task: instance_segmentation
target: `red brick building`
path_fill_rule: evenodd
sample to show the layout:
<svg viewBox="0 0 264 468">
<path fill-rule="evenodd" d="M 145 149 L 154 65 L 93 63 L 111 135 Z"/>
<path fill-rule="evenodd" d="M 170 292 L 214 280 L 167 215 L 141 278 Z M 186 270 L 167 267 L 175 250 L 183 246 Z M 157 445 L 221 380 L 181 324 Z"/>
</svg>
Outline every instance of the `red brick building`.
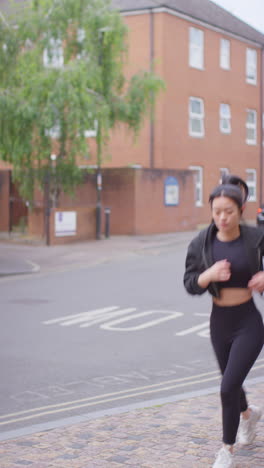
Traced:
<svg viewBox="0 0 264 468">
<path fill-rule="evenodd" d="M 102 199 L 104 206 L 111 206 L 113 219 L 112 233 L 142 233 L 192 229 L 197 225 L 207 223 L 210 218 L 208 196 L 212 187 L 218 183 L 223 172 L 228 171 L 239 175 L 248 181 L 251 194 L 245 217 L 254 221 L 258 203 L 264 199 L 263 186 L 263 159 L 262 130 L 263 100 L 263 58 L 264 36 L 251 27 L 209 0 L 168 0 L 161 4 L 158 0 L 114 0 L 114 6 L 120 10 L 129 31 L 129 58 L 126 72 L 128 76 L 142 69 L 151 69 L 153 62 L 155 71 L 166 81 L 166 91 L 159 96 L 155 111 L 155 120 L 146 122 L 135 145 L 125 129 L 119 128 L 113 133 L 108 151 L 112 158 L 104 162 L 104 169 Z M 69 200 L 62 198 L 59 209 L 74 209 L 82 211 L 82 233 L 78 238 L 85 238 L 89 230 L 83 230 L 84 219 L 83 206 L 93 209 L 95 202 L 95 184 L 92 178 L 87 181 L 86 188 L 81 188 L 74 207 Z M 166 204 L 165 194 L 167 177 L 174 177 L 179 185 L 173 189 L 179 191 L 178 202 Z M 37 223 L 31 218 L 31 231 L 38 233 L 40 214 L 36 215 Z M 93 218 L 89 215 L 90 228 Z M 89 166 L 96 162 L 91 160 Z"/>
<path fill-rule="evenodd" d="M 112 166 L 131 164 L 139 164 L 148 168 L 194 169 L 196 174 L 196 201 L 199 223 L 205 223 L 208 219 L 208 196 L 211 189 L 220 180 L 222 172 L 227 171 L 240 175 L 248 181 L 251 194 L 246 216 L 255 219 L 257 205 L 263 198 L 262 180 L 263 176 L 262 118 L 263 110 L 263 56 L 264 36 L 209 0 L 169 0 L 164 3 L 150 0 L 119 0 L 117 4 L 120 8 L 129 29 L 129 43 L 130 57 L 128 74 L 154 61 L 156 72 L 165 79 L 167 90 L 158 100 L 154 125 L 146 124 L 136 147 L 129 146 L 126 135 L 115 135 L 111 143 Z"/>
</svg>

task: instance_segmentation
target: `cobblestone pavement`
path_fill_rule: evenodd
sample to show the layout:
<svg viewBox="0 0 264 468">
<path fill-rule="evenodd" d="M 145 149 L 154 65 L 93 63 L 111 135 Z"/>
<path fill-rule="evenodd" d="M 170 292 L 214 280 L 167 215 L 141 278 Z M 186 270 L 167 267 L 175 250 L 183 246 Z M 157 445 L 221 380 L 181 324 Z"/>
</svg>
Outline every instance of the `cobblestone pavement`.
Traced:
<svg viewBox="0 0 264 468">
<path fill-rule="evenodd" d="M 65 427 L 37 433 L 6 441 L 0 443 L 0 468 L 19 468 L 26 466 L 33 468 L 112 468 L 116 467 L 145 468 L 208 468 L 212 466 L 215 454 L 221 445 L 221 412 L 219 404 L 219 395 L 211 394 L 166 404 L 99 418 Z M 237 468 L 264 468 L 264 417 L 259 423 L 257 437 L 251 445 L 244 448 L 237 446 L 235 452 Z M 250 402 L 260 406 L 263 404 L 264 382 L 247 388 Z"/>
</svg>

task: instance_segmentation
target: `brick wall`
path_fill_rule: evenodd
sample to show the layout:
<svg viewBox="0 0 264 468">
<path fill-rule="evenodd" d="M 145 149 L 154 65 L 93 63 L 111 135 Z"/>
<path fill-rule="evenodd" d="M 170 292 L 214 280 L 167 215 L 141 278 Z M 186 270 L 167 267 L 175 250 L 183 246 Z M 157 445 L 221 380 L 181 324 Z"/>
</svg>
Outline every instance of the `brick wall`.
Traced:
<svg viewBox="0 0 264 468">
<path fill-rule="evenodd" d="M 140 234 L 161 233 L 192 230 L 196 228 L 198 219 L 197 216 L 197 209 L 194 203 L 194 184 L 193 177 L 190 171 L 170 170 L 152 170 L 145 169 L 136 172 L 136 208 L 135 233 Z M 179 184 L 179 204 L 176 206 L 165 206 L 164 193 L 164 183 L 166 178 L 171 176 L 176 178 Z"/>
<path fill-rule="evenodd" d="M 197 224 L 197 210 L 194 204 L 194 179 L 191 171 L 171 170 L 160 170 L 122 168 L 118 169 L 103 169 L 102 214 L 102 236 L 105 231 L 105 208 L 110 208 L 110 235 L 125 235 L 159 233 L 182 231 L 195 229 Z M 96 197 L 95 178 L 92 174 L 87 176 L 85 183 L 77 191 L 74 200 L 63 194 L 60 198 L 59 207 L 51 210 L 50 221 L 50 244 L 59 244 L 94 239 L 96 231 L 95 218 Z M 75 211 L 77 215 L 77 231 L 75 236 L 56 237 L 55 233 L 54 218 L 56 211 Z M 175 206 L 165 206 L 164 199 L 164 183 L 167 177 L 176 177 L 179 184 L 179 204 Z M 29 215 L 29 230 L 32 235 L 45 236 L 44 206 L 35 208 Z"/>
</svg>

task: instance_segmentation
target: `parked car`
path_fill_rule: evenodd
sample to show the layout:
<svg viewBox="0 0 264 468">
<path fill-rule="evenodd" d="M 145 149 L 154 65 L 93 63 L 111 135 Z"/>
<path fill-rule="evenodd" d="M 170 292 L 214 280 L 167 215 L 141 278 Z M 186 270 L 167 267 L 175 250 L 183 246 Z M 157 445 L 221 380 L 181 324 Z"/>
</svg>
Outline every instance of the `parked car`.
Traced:
<svg viewBox="0 0 264 468">
<path fill-rule="evenodd" d="M 256 221 L 258 226 L 264 226 L 264 204 L 263 204 L 258 208 Z"/>
</svg>

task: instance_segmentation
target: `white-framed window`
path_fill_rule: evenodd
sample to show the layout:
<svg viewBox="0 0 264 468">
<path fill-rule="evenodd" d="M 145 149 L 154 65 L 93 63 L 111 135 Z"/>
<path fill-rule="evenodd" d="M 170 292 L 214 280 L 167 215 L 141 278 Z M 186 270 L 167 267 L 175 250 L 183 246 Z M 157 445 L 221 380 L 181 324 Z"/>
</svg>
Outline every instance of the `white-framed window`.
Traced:
<svg viewBox="0 0 264 468">
<path fill-rule="evenodd" d="M 86 34 L 85 30 L 86 29 L 80 28 L 77 29 L 76 38 L 79 50 L 76 56 L 76 58 L 80 60 L 86 58 L 86 53 L 84 49 L 83 51 L 83 44 L 85 40 L 86 36 Z"/>
<path fill-rule="evenodd" d="M 248 186 L 249 191 L 248 200 L 249 201 L 253 202 L 257 201 L 257 173 L 256 169 L 246 169 L 246 182 Z"/>
<path fill-rule="evenodd" d="M 220 178 L 219 183 L 220 185 L 223 181 L 223 178 L 224 176 L 229 174 L 229 172 L 230 172 L 228 168 L 220 168 Z"/>
<path fill-rule="evenodd" d="M 249 145 L 256 145 L 257 143 L 257 113 L 256 111 L 251 109 L 247 109 L 246 124 L 246 143 Z"/>
<path fill-rule="evenodd" d="M 195 97 L 190 97 L 189 100 L 189 135 L 194 137 L 198 137 L 199 138 L 204 137 L 205 132 L 204 125 L 204 103 L 203 99 Z"/>
<path fill-rule="evenodd" d="M 252 84 L 257 84 L 257 52 L 255 49 L 247 48 L 246 51 L 246 82 Z"/>
<path fill-rule="evenodd" d="M 220 115 L 219 124 L 220 131 L 221 133 L 230 134 L 231 132 L 231 109 L 229 104 L 221 103 L 219 109 L 219 117 Z"/>
<path fill-rule="evenodd" d="M 43 63 L 45 67 L 50 68 L 62 68 L 64 64 L 64 59 L 62 41 L 59 39 L 50 38 L 48 47 L 44 49 L 43 54 Z"/>
<path fill-rule="evenodd" d="M 45 131 L 45 135 L 48 136 L 53 139 L 59 139 L 61 134 L 61 129 L 59 121 L 51 128 L 46 130 Z"/>
<path fill-rule="evenodd" d="M 230 41 L 226 39 L 221 38 L 220 41 L 220 66 L 222 69 L 229 70 L 230 68 Z"/>
<path fill-rule="evenodd" d="M 204 69 L 204 32 L 201 30 L 190 26 L 189 31 L 189 63 L 190 67 L 196 68 L 199 69 Z"/>
<path fill-rule="evenodd" d="M 96 137 L 97 135 L 98 125 L 98 121 L 96 120 L 94 120 L 94 124 L 93 128 L 90 129 L 85 131 L 84 134 L 85 137 L 88 138 Z"/>
<path fill-rule="evenodd" d="M 84 28 L 78 28 L 77 31 L 76 35 L 77 37 L 77 42 L 79 43 L 83 43 L 83 41 L 84 41 L 86 37 L 86 33 Z"/>
<path fill-rule="evenodd" d="M 203 168 L 200 166 L 189 166 L 189 169 L 193 171 L 194 171 L 195 181 L 195 205 L 198 206 L 203 206 Z"/>
</svg>

